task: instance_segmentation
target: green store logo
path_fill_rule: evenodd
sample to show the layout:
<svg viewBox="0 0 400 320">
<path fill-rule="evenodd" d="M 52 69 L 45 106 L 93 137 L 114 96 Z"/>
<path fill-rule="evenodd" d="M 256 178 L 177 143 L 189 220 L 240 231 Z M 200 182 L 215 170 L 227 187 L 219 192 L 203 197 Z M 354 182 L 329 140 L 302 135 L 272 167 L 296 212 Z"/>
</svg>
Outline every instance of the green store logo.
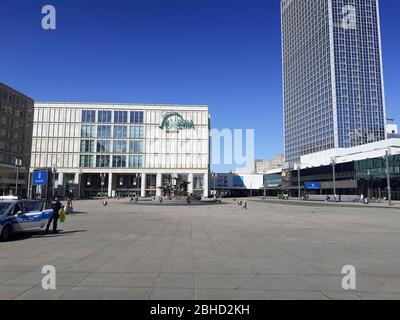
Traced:
<svg viewBox="0 0 400 320">
<path fill-rule="evenodd" d="M 159 128 L 168 132 L 178 132 L 182 130 L 195 129 L 195 128 L 194 124 L 192 120 L 185 120 L 180 113 L 176 112 L 166 112 L 168 113 L 164 114 L 160 122 Z"/>
</svg>

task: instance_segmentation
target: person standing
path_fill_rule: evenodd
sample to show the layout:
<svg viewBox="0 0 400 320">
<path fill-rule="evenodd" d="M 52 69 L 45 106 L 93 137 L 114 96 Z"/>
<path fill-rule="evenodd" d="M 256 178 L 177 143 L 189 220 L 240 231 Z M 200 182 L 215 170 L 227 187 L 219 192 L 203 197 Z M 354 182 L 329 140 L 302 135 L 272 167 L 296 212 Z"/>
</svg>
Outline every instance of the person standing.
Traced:
<svg viewBox="0 0 400 320">
<path fill-rule="evenodd" d="M 62 204 L 58 199 L 59 198 L 55 198 L 51 205 L 53 210 L 53 212 L 48 222 L 46 227 L 45 234 L 47 234 L 49 230 L 51 222 L 52 224 L 53 222 L 53 234 L 57 234 L 58 233 L 57 228 L 58 221 L 60 212 L 60 210 L 65 207 Z"/>
<path fill-rule="evenodd" d="M 243 210 L 247 210 L 247 200 L 244 200 Z"/>
</svg>

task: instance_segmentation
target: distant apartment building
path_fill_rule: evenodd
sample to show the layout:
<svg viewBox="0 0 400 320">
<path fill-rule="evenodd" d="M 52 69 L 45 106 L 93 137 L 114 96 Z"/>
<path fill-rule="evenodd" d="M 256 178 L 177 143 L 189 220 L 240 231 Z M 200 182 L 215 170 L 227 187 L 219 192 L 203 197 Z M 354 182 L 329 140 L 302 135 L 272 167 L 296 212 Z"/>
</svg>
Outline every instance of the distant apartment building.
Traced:
<svg viewBox="0 0 400 320">
<path fill-rule="evenodd" d="M 298 162 L 301 156 L 334 148 L 349 148 L 386 139 L 385 123 L 386 119 L 379 7 L 379 0 L 315 0 L 311 1 L 293 0 L 281 0 L 283 78 L 285 151 L 286 161 L 293 163 Z"/>
<path fill-rule="evenodd" d="M 400 134 L 398 132 L 398 125 L 393 123 L 389 124 L 387 124 L 387 133 L 388 139 L 393 138 L 400 138 Z"/>
<path fill-rule="evenodd" d="M 33 124 L 34 102 L 32 99 L 0 82 L 0 177 L 0 194 L 5 195 L 14 194 L 18 193 L 18 195 L 23 196 L 27 194 L 29 169 L 30 164 L 32 133 Z M 18 172 L 18 180 L 17 177 L 17 170 Z"/>
<path fill-rule="evenodd" d="M 280 169 L 283 168 L 283 167 L 285 163 L 285 159 L 283 154 L 280 154 L 276 156 L 269 160 L 260 161 L 256 163 L 256 173 L 265 173 L 270 170 Z"/>
<path fill-rule="evenodd" d="M 263 174 L 270 170 L 281 169 L 285 166 L 285 159 L 283 154 L 275 155 L 272 159 L 268 160 L 262 160 L 258 159 L 253 161 L 252 166 L 247 167 L 243 168 L 235 168 L 230 172 L 233 174 L 239 175 L 246 174 Z"/>
</svg>

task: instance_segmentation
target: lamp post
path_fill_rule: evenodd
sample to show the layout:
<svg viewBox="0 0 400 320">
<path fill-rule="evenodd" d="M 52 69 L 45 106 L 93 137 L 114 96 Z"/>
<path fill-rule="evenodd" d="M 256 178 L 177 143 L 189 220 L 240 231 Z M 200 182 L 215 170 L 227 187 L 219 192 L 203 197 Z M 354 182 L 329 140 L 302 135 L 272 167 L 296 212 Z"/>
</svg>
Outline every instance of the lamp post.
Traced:
<svg viewBox="0 0 400 320">
<path fill-rule="evenodd" d="M 22 161 L 21 159 L 17 159 L 15 160 L 16 172 L 16 181 L 15 188 L 16 192 L 15 190 L 15 195 L 18 196 L 18 186 L 19 172 L 19 168 L 22 167 Z"/>
<path fill-rule="evenodd" d="M 79 182 L 78 189 L 78 199 L 82 198 L 81 197 L 81 183 L 83 170 L 81 168 L 79 171 L 79 179 L 78 184 Z"/>
<path fill-rule="evenodd" d="M 334 198 L 334 202 L 338 202 L 336 200 L 336 161 L 335 157 L 332 157 L 331 160 L 332 165 L 333 181 Z"/>
<path fill-rule="evenodd" d="M 214 196 L 215 198 L 216 194 L 216 175 L 213 171 L 212 173 L 213 181 Z"/>
<path fill-rule="evenodd" d="M 55 166 L 54 165 L 52 169 L 53 177 L 52 182 L 53 180 L 52 187 L 52 196 L 54 200 L 55 192 L 55 179 L 56 181 L 55 177 L 57 172 L 57 167 Z"/>
<path fill-rule="evenodd" d="M 390 176 L 389 159 L 389 150 L 386 151 L 386 157 L 385 155 L 386 161 L 386 166 L 387 182 L 388 200 L 388 205 L 391 206 L 392 204 L 392 198 L 391 189 Z"/>
<path fill-rule="evenodd" d="M 133 183 L 134 189 L 134 193 L 136 199 L 137 196 L 137 189 L 136 191 L 138 183 L 139 175 L 137 172 L 134 177 L 134 181 Z"/>
<path fill-rule="evenodd" d="M 101 199 L 103 196 L 103 189 L 105 182 L 105 173 L 100 173 L 101 183 Z"/>
<path fill-rule="evenodd" d="M 301 200 L 301 184 L 300 169 L 300 163 L 297 163 L 297 167 L 298 183 L 298 199 Z"/>
<path fill-rule="evenodd" d="M 267 199 L 266 198 L 266 188 L 267 176 L 267 172 L 264 172 L 263 179 L 263 200 Z"/>
</svg>

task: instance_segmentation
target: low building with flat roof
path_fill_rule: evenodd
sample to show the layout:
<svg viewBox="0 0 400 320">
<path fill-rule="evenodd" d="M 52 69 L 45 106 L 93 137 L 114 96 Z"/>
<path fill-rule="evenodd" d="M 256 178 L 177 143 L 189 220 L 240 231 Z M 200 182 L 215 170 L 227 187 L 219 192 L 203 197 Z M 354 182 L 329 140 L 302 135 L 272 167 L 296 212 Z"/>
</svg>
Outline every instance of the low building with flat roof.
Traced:
<svg viewBox="0 0 400 320">
<path fill-rule="evenodd" d="M 336 148 L 302 156 L 300 163 L 293 168 L 280 170 L 273 172 L 269 171 L 264 176 L 264 185 L 267 196 L 275 196 L 281 193 L 287 193 L 293 197 L 298 197 L 300 192 L 301 197 L 318 196 L 322 199 L 334 199 L 335 193 L 341 201 L 353 201 L 357 199 L 366 198 L 379 200 L 388 199 L 390 186 L 392 200 L 400 200 L 400 138 L 393 138 L 350 148 Z"/>
<path fill-rule="evenodd" d="M 263 180 L 263 174 L 247 173 L 211 173 L 209 177 L 209 188 L 211 193 L 216 196 L 221 195 L 228 197 L 236 197 L 259 196 L 262 194 Z"/>
<path fill-rule="evenodd" d="M 35 106 L 31 171 L 34 175 L 32 194 L 41 194 L 50 188 L 52 193 L 61 196 L 83 198 L 125 196 L 137 196 L 141 197 L 162 196 L 163 186 L 184 181 L 190 194 L 207 197 L 208 193 L 210 117 L 207 106 L 181 105 L 159 105 L 96 103 L 59 103 L 37 102 Z M 37 177 L 41 170 L 45 173 L 46 181 Z"/>
</svg>

